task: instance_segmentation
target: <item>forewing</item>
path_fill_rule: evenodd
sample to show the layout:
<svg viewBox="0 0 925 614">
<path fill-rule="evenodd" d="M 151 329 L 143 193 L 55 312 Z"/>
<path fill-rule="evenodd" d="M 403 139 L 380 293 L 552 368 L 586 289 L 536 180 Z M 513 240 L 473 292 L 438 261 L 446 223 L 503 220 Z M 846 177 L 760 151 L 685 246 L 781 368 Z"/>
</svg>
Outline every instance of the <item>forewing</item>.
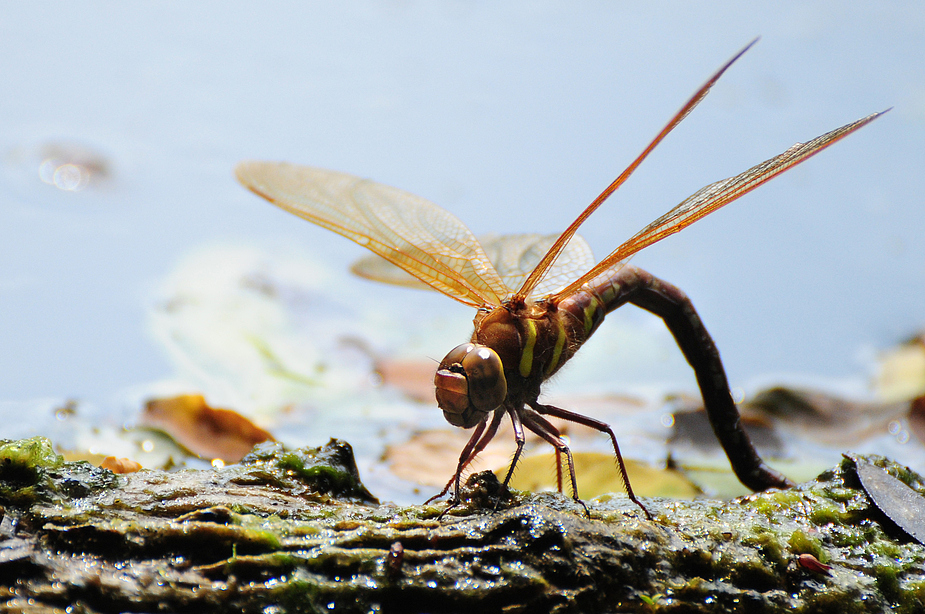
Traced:
<svg viewBox="0 0 925 614">
<path fill-rule="evenodd" d="M 650 224 L 623 244 L 584 275 L 556 294 L 556 298 L 562 298 L 575 291 L 582 285 L 648 246 L 680 230 L 749 192 L 783 172 L 802 162 L 879 117 L 883 112 L 873 114 L 824 134 L 805 143 L 797 143 L 781 154 L 749 169 L 739 175 L 707 185 L 683 201 L 667 213 Z"/>
<path fill-rule="evenodd" d="M 536 294 L 536 285 L 547 276 L 547 269 L 552 267 L 581 224 L 608 199 L 610 195 L 624 183 L 635 170 L 654 149 L 706 96 L 711 88 L 732 64 L 757 42 L 756 38 L 725 64 L 693 95 L 643 151 L 578 217 L 557 239 L 517 291 L 518 296 Z"/>
<path fill-rule="evenodd" d="M 280 207 L 318 225 L 333 231 L 369 249 L 435 289 L 463 303 L 474 306 L 497 305 L 510 293 L 477 240 L 459 219 L 430 201 L 395 188 L 340 172 L 284 163 L 248 161 L 239 164 L 235 171 L 238 180 L 252 191 Z"/>
</svg>

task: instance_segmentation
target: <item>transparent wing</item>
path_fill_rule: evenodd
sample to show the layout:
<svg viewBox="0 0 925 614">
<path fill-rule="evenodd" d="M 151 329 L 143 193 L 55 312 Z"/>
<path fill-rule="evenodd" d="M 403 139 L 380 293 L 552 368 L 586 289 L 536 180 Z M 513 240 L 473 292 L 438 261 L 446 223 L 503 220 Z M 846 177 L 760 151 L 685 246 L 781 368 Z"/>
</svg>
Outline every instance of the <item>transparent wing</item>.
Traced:
<svg viewBox="0 0 925 614">
<path fill-rule="evenodd" d="M 559 235 L 522 234 L 522 235 L 487 236 L 488 244 L 483 243 L 486 252 L 508 287 L 519 288 L 559 237 Z M 531 295 L 544 295 L 564 286 L 588 269 L 595 261 L 590 247 L 582 237 L 575 235 L 561 253 L 559 257 L 533 289 Z"/>
<path fill-rule="evenodd" d="M 477 239 L 506 286 L 513 288 L 519 287 L 560 235 L 518 234 L 514 235 L 484 235 Z M 533 292 L 537 295 L 547 294 L 567 284 L 594 264 L 593 253 L 583 237 L 575 235 L 543 280 L 539 282 Z M 427 287 L 421 281 L 380 257 L 373 255 L 358 260 L 351 267 L 351 271 L 361 277 L 395 285 L 419 288 Z"/>
<path fill-rule="evenodd" d="M 876 113 L 831 131 L 804 143 L 797 143 L 781 154 L 749 169 L 739 175 L 707 185 L 683 201 L 667 213 L 650 224 L 623 244 L 589 271 L 555 294 L 551 300 L 559 300 L 578 290 L 583 284 L 612 268 L 646 247 L 680 230 L 749 192 L 783 172 L 802 162 L 879 117 L 885 112 Z"/>
<path fill-rule="evenodd" d="M 755 39 L 740 51 L 717 71 L 685 104 L 643 151 L 578 217 L 558 238 L 541 260 L 535 269 L 524 281 L 517 292 L 518 296 L 536 294 L 536 285 L 547 276 L 545 271 L 552 266 L 581 224 L 608 199 L 611 194 L 621 186 L 652 151 L 706 96 L 711 88 L 731 65 L 759 40 Z"/>
<path fill-rule="evenodd" d="M 504 283 L 475 237 L 458 218 L 427 200 L 401 190 L 343 173 L 285 163 L 247 161 L 239 164 L 234 171 L 238 180 L 252 191 L 287 211 L 348 238 L 372 251 L 433 288 L 463 303 L 474 306 L 497 305 L 512 292 Z"/>
</svg>

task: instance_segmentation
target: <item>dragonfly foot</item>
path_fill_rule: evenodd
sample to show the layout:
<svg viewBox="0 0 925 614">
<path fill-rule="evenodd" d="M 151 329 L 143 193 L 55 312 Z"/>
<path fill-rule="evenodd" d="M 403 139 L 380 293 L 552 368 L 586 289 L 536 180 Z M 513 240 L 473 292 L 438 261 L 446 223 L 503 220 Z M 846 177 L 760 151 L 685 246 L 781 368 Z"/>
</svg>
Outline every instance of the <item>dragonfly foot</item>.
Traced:
<svg viewBox="0 0 925 614">
<path fill-rule="evenodd" d="M 457 497 L 453 497 L 447 501 L 447 507 L 438 515 L 437 519 L 438 521 L 442 520 L 445 515 L 451 510 L 459 506 L 462 501 Z"/>
<path fill-rule="evenodd" d="M 585 502 L 576 496 L 572 499 L 582 507 L 587 518 L 591 519 L 590 511 L 588 507 Z"/>
</svg>

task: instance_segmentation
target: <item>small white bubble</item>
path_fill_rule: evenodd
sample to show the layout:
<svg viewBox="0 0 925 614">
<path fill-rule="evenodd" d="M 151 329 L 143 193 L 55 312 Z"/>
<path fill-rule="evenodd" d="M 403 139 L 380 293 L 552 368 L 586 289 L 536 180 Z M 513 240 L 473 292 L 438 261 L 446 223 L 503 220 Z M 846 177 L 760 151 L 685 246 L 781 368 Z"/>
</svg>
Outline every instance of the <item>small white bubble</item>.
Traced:
<svg viewBox="0 0 925 614">
<path fill-rule="evenodd" d="M 78 191 L 86 187 L 89 181 L 89 173 L 81 166 L 74 164 L 63 164 L 54 171 L 53 180 L 54 185 L 60 189 L 66 191 Z"/>
<path fill-rule="evenodd" d="M 737 387 L 733 387 L 730 391 L 734 401 L 737 404 L 742 403 L 745 399 L 745 393 L 743 388 Z"/>
</svg>

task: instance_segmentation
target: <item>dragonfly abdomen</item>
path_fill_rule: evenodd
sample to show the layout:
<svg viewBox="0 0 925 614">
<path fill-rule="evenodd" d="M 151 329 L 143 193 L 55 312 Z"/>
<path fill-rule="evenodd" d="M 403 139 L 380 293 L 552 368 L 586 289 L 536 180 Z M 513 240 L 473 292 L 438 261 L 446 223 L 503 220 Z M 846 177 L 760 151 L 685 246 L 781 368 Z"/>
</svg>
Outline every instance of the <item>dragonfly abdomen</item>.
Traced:
<svg viewBox="0 0 925 614">
<path fill-rule="evenodd" d="M 601 276 L 582 286 L 580 290 L 562 299 L 557 306 L 558 321 L 567 338 L 565 345 L 569 349 L 561 354 L 564 360 L 559 360 L 559 364 L 546 366 L 550 374 L 579 349 L 581 345 L 589 339 L 605 319 L 606 315 L 627 302 L 626 287 L 622 282 L 626 275 L 625 266 L 619 273 L 615 272 Z"/>
</svg>

